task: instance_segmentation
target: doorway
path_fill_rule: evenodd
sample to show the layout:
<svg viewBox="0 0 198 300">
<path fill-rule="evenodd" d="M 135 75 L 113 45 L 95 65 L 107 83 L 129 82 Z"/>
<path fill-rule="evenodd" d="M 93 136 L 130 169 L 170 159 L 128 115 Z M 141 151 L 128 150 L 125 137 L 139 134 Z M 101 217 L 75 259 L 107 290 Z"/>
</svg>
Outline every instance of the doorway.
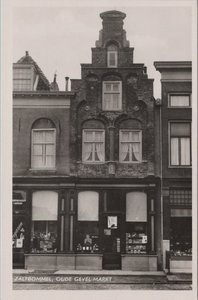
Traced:
<svg viewBox="0 0 198 300">
<path fill-rule="evenodd" d="M 121 269 L 121 216 L 117 214 L 108 214 L 110 213 L 103 215 L 103 251 L 104 249 L 103 256 L 103 269 L 111 270 L 120 269 Z"/>
</svg>

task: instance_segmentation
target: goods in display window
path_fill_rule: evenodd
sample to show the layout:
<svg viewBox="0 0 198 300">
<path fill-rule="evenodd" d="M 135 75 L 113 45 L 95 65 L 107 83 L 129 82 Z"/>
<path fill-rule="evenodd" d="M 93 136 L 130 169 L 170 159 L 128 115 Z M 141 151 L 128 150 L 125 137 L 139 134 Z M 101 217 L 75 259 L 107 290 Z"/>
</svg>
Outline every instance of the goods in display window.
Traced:
<svg viewBox="0 0 198 300">
<path fill-rule="evenodd" d="M 50 221 L 47 222 L 43 221 L 36 221 L 38 222 L 33 222 L 32 232 L 31 239 L 31 252 L 34 253 L 56 253 L 57 251 L 57 226 L 56 222 Z"/>
<path fill-rule="evenodd" d="M 192 254 L 192 219 L 189 217 L 178 217 L 176 218 L 172 217 L 171 220 L 171 231 L 170 250 L 170 254 L 173 256 L 191 256 Z"/>
<path fill-rule="evenodd" d="M 147 248 L 148 238 L 146 232 L 146 224 L 139 224 L 127 223 L 126 225 L 127 229 L 126 236 L 125 235 L 126 241 L 126 253 L 137 254 L 146 254 L 147 252 Z"/>
<path fill-rule="evenodd" d="M 99 252 L 99 243 L 98 226 L 98 222 L 78 222 L 78 227 L 77 242 L 76 251 L 79 253 L 95 253 Z"/>
<path fill-rule="evenodd" d="M 24 226 L 23 222 L 21 220 L 18 224 L 15 219 L 14 222 L 14 226 L 15 224 L 16 228 L 14 228 L 14 230 L 12 238 L 13 244 L 13 248 L 23 248 L 24 246 L 25 233 Z M 17 223 L 17 227 L 16 225 Z"/>
<path fill-rule="evenodd" d="M 78 243 L 77 248 L 77 252 L 86 253 L 95 253 L 99 251 L 98 240 L 98 236 L 91 236 L 88 234 L 87 233 L 83 243 Z"/>
</svg>

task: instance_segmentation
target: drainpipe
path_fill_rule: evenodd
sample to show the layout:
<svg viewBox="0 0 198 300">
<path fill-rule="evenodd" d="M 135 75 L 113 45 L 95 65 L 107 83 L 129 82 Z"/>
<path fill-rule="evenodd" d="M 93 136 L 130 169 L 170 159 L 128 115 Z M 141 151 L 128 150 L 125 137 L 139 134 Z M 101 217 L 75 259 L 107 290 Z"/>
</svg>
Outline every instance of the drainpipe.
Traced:
<svg viewBox="0 0 198 300">
<path fill-rule="evenodd" d="M 159 107 L 159 144 L 160 150 L 159 148 L 160 154 L 160 223 L 161 227 L 160 231 L 161 239 L 161 246 L 162 264 L 162 268 L 165 269 L 166 256 L 165 256 L 166 254 L 163 249 L 164 248 L 163 245 L 163 181 L 162 166 L 163 168 L 162 161 L 162 100 L 160 99 L 156 99 L 156 103 Z"/>
<path fill-rule="evenodd" d="M 162 257 L 162 262 L 163 270 L 165 267 L 165 253 L 163 253 L 163 181 L 162 166 L 163 168 L 162 159 L 162 115 L 161 108 L 162 110 L 161 104 L 159 108 L 160 110 L 160 158 L 161 156 L 160 163 L 160 177 L 161 185 L 160 189 L 161 205 L 161 241 Z"/>
</svg>

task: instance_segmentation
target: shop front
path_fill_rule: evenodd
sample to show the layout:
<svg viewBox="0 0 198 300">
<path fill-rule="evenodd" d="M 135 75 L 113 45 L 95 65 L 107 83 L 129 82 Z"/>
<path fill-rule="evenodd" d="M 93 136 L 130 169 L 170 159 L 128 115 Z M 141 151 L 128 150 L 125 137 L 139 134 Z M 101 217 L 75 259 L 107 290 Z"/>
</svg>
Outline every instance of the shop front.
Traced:
<svg viewBox="0 0 198 300">
<path fill-rule="evenodd" d="M 152 271 L 157 270 L 158 260 L 156 252 L 156 239 L 155 212 L 156 195 L 155 188 L 150 189 L 149 185 L 137 185 L 133 187 L 118 186 L 106 187 L 98 186 L 90 188 L 75 185 L 75 188 L 70 189 L 52 190 L 36 190 L 32 192 L 29 201 L 29 213 L 31 219 L 27 226 L 27 246 L 26 250 L 23 254 L 26 269 L 73 270 L 119 270 Z"/>
<path fill-rule="evenodd" d="M 27 204 L 26 193 L 22 191 L 18 191 L 13 193 L 13 223 L 12 221 L 13 226 L 12 237 L 13 259 L 13 264 L 15 268 L 24 268 L 25 263 L 24 256 L 26 246 L 27 238 L 27 222 L 28 216 L 26 213 L 28 209 L 27 208 Z"/>
<path fill-rule="evenodd" d="M 170 273 L 192 273 L 192 206 L 191 208 L 192 202 L 192 194 L 191 189 L 172 189 L 169 196 L 170 198 L 170 251 L 167 253 L 168 257 L 167 264 L 168 262 L 168 268 Z"/>
</svg>

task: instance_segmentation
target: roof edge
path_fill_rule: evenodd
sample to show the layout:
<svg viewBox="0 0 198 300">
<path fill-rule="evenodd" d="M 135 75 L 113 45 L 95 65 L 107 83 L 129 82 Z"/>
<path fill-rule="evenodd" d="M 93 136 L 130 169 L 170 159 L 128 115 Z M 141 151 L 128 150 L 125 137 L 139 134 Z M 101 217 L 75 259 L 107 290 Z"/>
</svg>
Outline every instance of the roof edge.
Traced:
<svg viewBox="0 0 198 300">
<path fill-rule="evenodd" d="M 192 67 L 192 61 L 155 61 L 154 63 L 155 69 L 159 71 L 166 70 L 171 69 L 169 70 L 178 69 L 191 69 Z"/>
</svg>

